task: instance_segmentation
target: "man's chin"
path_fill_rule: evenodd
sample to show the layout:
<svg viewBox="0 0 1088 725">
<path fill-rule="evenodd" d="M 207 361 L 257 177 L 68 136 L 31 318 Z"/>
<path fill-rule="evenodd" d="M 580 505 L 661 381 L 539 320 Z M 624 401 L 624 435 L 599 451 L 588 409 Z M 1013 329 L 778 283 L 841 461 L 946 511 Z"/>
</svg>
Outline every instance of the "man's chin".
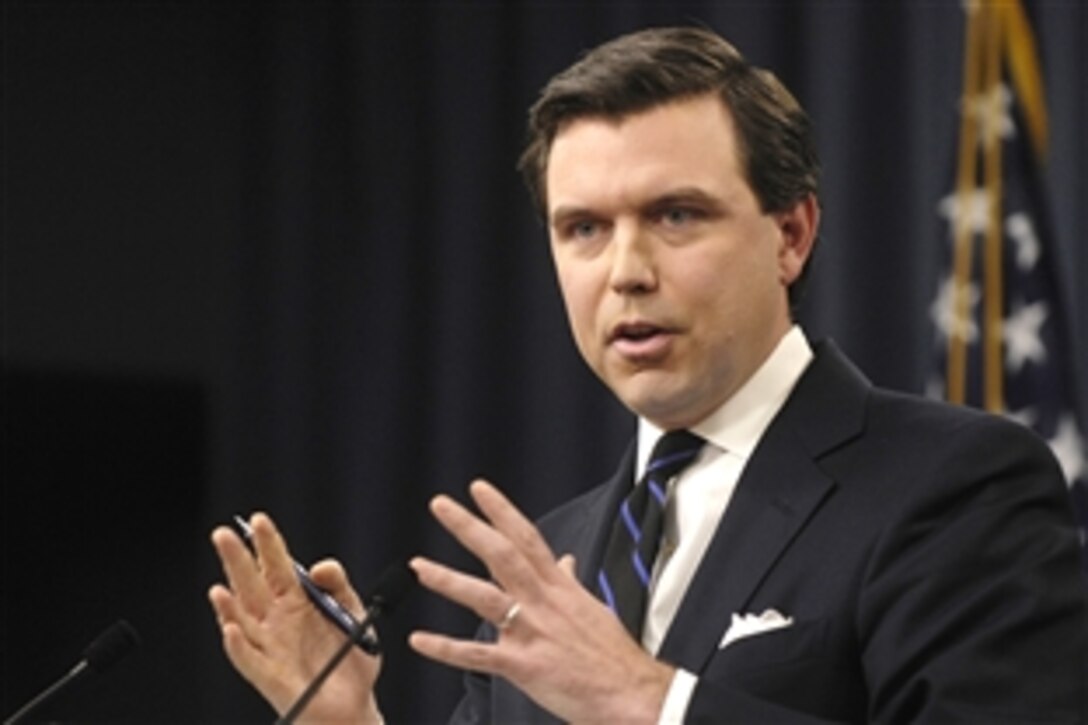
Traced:
<svg viewBox="0 0 1088 725">
<path fill-rule="evenodd" d="M 644 379 L 636 381 L 628 380 L 626 385 L 612 387 L 613 393 L 633 412 L 665 430 L 688 427 L 698 422 L 703 415 L 697 410 L 698 398 L 689 391 L 678 389 L 670 389 L 666 380 L 659 376 L 657 380 Z"/>
</svg>

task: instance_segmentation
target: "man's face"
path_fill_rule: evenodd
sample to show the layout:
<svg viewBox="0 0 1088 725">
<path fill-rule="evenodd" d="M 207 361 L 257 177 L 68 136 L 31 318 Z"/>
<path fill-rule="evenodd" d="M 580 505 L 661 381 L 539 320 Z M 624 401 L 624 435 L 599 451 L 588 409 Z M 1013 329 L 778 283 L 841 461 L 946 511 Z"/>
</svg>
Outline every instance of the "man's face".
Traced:
<svg viewBox="0 0 1088 725">
<path fill-rule="evenodd" d="M 764 214 L 741 169 L 732 116 L 715 94 L 669 103 L 617 120 L 594 117 L 573 120 L 556 135 L 548 161 L 546 183 L 551 248 L 574 339 L 586 362 L 627 407 L 665 429 L 690 427 L 727 400 L 764 361 L 790 325 L 786 288 L 800 274 L 815 232 L 819 212 L 812 198 L 786 212 Z"/>
</svg>

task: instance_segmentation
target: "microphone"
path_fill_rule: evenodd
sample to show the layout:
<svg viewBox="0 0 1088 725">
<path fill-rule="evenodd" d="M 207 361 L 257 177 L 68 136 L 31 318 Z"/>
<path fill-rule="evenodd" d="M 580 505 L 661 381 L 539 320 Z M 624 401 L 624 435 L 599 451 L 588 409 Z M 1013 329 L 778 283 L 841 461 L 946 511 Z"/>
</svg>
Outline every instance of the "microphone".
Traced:
<svg viewBox="0 0 1088 725">
<path fill-rule="evenodd" d="M 3 725 L 13 725 L 24 720 L 27 716 L 52 699 L 71 684 L 89 672 L 100 673 L 108 669 L 126 656 L 141 642 L 134 628 L 126 620 L 119 620 L 104 631 L 87 646 L 83 653 L 83 659 L 65 675 L 35 697 L 5 721 Z"/>
<path fill-rule="evenodd" d="M 366 638 L 369 630 L 379 617 L 392 611 L 403 599 L 415 581 L 415 577 L 403 562 L 397 562 L 386 569 L 364 599 L 367 603 L 365 615 L 355 626 L 353 630 L 324 666 L 304 690 L 288 711 L 275 721 L 275 725 L 291 725 L 315 696 L 323 684 L 354 646 Z M 380 647 L 376 637 L 369 641 L 371 646 L 366 650 L 373 655 L 380 654 Z"/>
</svg>

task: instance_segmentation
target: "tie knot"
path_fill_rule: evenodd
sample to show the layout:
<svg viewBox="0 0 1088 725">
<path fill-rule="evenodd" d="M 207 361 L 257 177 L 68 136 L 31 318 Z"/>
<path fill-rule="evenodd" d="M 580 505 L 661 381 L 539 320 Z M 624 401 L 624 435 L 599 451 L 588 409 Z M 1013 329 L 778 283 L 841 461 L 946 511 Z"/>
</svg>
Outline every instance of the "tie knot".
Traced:
<svg viewBox="0 0 1088 725">
<path fill-rule="evenodd" d="M 674 430 L 666 433 L 658 440 L 651 454 L 650 460 L 646 470 L 646 475 L 660 481 L 666 480 L 677 474 L 697 456 L 705 441 L 700 437 L 687 430 Z"/>
</svg>

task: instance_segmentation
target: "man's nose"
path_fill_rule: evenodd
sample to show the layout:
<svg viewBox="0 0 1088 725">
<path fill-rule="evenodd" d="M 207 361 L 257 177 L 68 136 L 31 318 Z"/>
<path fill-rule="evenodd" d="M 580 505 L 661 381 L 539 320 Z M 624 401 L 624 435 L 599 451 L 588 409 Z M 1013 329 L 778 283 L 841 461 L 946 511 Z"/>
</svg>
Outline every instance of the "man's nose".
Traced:
<svg viewBox="0 0 1088 725">
<path fill-rule="evenodd" d="M 611 289 L 620 294 L 644 293 L 653 289 L 657 286 L 657 274 L 653 241 L 639 223 L 629 223 L 617 224 L 612 241 L 612 261 L 610 281 Z"/>
</svg>

